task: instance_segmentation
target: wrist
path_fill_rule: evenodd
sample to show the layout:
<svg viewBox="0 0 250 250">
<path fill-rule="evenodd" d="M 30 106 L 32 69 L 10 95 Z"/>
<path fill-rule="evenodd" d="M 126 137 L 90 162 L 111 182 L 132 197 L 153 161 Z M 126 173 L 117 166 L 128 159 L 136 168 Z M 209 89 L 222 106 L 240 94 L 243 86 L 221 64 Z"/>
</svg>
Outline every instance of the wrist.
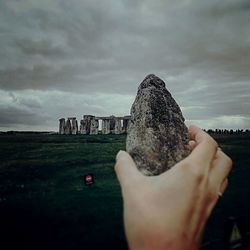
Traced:
<svg viewBox="0 0 250 250">
<path fill-rule="evenodd" d="M 200 240 L 199 242 L 194 240 L 188 239 L 188 237 L 184 236 L 179 237 L 175 236 L 176 237 L 170 237 L 170 235 L 166 235 L 162 236 L 157 235 L 156 237 L 148 237 L 145 235 L 142 237 L 137 237 L 132 240 L 128 240 L 129 248 L 131 250 L 185 250 L 189 249 L 191 250 L 195 250 L 199 249 L 200 244 Z"/>
</svg>

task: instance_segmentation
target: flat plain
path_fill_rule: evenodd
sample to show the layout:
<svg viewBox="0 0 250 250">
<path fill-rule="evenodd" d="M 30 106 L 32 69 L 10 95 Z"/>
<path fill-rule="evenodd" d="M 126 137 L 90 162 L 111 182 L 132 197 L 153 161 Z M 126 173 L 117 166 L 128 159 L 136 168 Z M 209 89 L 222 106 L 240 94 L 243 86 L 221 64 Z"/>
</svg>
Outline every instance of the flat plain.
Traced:
<svg viewBox="0 0 250 250">
<path fill-rule="evenodd" d="M 7 249 L 127 249 L 122 220 L 122 199 L 119 185 L 114 172 L 115 155 L 121 149 L 125 149 L 125 135 L 79 135 L 71 136 L 42 133 L 14 133 L 10 134 L 2 133 L 0 137 L 0 231 L 1 245 L 5 245 Z M 206 229 L 202 249 L 221 249 L 225 238 L 225 223 L 230 216 L 236 218 L 241 236 L 246 238 L 250 229 L 250 136 L 232 136 L 218 138 L 218 142 L 224 151 L 233 159 L 234 165 L 229 181 L 229 187 L 216 207 L 209 221 Z M 85 186 L 83 176 L 91 172 L 96 180 L 92 186 Z"/>
</svg>

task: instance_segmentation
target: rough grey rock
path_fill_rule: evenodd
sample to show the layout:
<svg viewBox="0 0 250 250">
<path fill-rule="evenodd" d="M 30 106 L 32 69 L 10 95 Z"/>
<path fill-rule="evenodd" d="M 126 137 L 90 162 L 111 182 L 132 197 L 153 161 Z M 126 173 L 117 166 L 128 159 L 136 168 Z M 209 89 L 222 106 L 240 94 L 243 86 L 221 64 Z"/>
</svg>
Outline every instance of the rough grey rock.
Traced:
<svg viewBox="0 0 250 250">
<path fill-rule="evenodd" d="M 164 83 L 161 79 L 150 73 L 139 86 L 136 98 L 131 109 L 131 119 L 127 134 L 126 147 L 127 152 L 131 155 L 140 171 L 146 175 L 158 175 L 164 172 L 186 157 L 190 153 L 190 149 L 188 145 L 188 130 L 184 123 L 184 118 L 178 105 L 166 88 Z"/>
</svg>

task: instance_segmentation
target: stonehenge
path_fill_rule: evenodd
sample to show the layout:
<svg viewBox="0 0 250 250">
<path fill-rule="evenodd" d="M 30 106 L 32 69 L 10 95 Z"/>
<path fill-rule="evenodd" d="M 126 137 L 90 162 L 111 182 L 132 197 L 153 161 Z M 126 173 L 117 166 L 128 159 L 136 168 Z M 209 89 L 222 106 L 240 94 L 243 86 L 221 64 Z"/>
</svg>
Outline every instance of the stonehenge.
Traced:
<svg viewBox="0 0 250 250">
<path fill-rule="evenodd" d="M 83 119 L 80 122 L 80 126 L 78 129 L 78 123 L 76 117 L 69 117 L 67 120 L 64 118 L 59 119 L 59 134 L 72 135 L 80 134 L 87 135 L 108 134 L 120 134 L 127 133 L 127 132 L 130 122 L 131 117 L 129 116 L 120 117 L 112 116 L 102 117 L 98 117 L 91 115 L 83 115 Z M 101 126 L 98 125 L 101 124 Z"/>
</svg>

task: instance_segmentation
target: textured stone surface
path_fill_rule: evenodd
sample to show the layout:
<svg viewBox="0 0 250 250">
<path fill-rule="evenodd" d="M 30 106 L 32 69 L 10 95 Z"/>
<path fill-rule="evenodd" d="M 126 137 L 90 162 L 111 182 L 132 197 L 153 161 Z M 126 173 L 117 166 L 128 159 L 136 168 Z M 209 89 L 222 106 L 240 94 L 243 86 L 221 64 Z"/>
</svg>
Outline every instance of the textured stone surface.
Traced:
<svg viewBox="0 0 250 250">
<path fill-rule="evenodd" d="M 152 74 L 147 76 L 139 86 L 136 98 L 131 109 L 131 119 L 126 142 L 126 150 L 131 155 L 140 171 L 146 175 L 157 175 L 169 169 L 185 157 L 190 153 L 190 149 L 188 146 L 188 130 L 184 123 L 184 118 L 178 105 L 166 88 L 164 81 Z"/>
</svg>

